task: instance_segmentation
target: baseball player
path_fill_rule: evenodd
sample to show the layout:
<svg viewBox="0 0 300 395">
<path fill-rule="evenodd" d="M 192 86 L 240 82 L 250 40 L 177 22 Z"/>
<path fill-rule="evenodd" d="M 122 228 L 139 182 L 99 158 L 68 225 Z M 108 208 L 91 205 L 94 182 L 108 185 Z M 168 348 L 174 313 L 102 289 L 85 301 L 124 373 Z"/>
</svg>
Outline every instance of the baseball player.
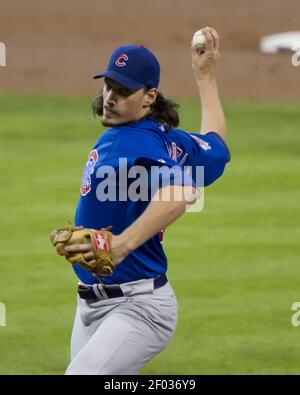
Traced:
<svg viewBox="0 0 300 395">
<path fill-rule="evenodd" d="M 221 176 L 230 157 L 229 152 L 225 144 L 225 120 L 219 99 L 215 77 L 215 68 L 219 55 L 219 36 L 213 28 L 205 28 L 206 50 L 201 54 L 192 46 L 192 66 L 201 100 L 202 120 L 200 134 L 190 134 L 178 129 L 179 119 L 176 104 L 159 93 L 160 68 L 158 60 L 149 50 L 141 46 L 125 46 L 117 48 L 111 56 L 106 71 L 96 75 L 95 79 L 104 78 L 104 86 L 93 104 L 94 113 L 100 116 L 102 124 L 108 128 L 99 138 L 89 154 L 83 173 L 79 200 L 75 216 L 75 227 L 63 228 L 63 238 L 59 238 L 56 230 L 52 240 L 60 255 L 64 255 L 70 261 L 79 280 L 78 289 L 78 303 L 71 340 L 71 361 L 66 371 L 67 375 L 84 374 L 106 375 L 135 374 L 152 358 L 165 348 L 174 334 L 177 321 L 177 301 L 167 277 L 167 260 L 162 247 L 163 230 L 183 214 L 187 204 L 195 200 L 198 183 L 195 177 L 195 168 L 204 167 L 204 186 L 208 185 Z M 128 175 L 132 170 L 140 172 L 144 177 L 139 189 L 146 189 L 142 199 L 139 191 L 132 197 L 136 180 Z M 148 183 L 157 169 L 180 169 L 168 178 L 162 171 L 155 187 Z M 190 169 L 189 175 L 185 169 L 185 165 Z M 167 192 L 168 199 L 161 198 Z M 80 234 L 75 243 L 76 233 Z"/>
</svg>

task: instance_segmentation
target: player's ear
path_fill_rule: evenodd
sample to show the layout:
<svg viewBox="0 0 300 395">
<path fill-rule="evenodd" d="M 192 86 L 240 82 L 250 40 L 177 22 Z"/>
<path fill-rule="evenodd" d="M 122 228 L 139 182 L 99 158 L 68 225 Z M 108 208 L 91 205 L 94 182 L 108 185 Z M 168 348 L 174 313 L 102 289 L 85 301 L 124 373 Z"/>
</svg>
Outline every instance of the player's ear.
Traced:
<svg viewBox="0 0 300 395">
<path fill-rule="evenodd" d="M 144 96 L 144 100 L 143 107 L 149 107 L 155 102 L 158 92 L 159 91 L 155 88 L 150 88 L 152 89 L 147 90 Z"/>
</svg>

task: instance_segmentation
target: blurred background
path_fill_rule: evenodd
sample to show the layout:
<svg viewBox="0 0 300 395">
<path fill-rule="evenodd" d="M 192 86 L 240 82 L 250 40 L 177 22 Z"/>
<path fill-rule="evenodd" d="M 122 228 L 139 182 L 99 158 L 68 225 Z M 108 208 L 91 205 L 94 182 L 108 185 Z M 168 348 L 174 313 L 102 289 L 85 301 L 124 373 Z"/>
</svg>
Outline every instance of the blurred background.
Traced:
<svg viewBox="0 0 300 395">
<path fill-rule="evenodd" d="M 94 74 L 104 69 L 110 54 L 116 46 L 127 44 L 144 44 L 156 54 L 161 64 L 161 91 L 180 102 L 181 129 L 197 133 L 200 123 L 198 95 L 191 70 L 190 42 L 195 31 L 206 26 L 213 26 L 220 33 L 222 57 L 217 72 L 219 89 L 228 125 L 228 144 L 232 157 L 221 179 L 206 189 L 204 211 L 187 214 L 167 230 L 164 243 L 169 260 L 169 277 L 179 301 L 179 319 L 176 333 L 170 345 L 143 369 L 143 374 L 300 374 L 300 328 L 292 325 L 292 304 L 300 300 L 299 238 L 300 200 L 299 184 L 300 68 L 292 66 L 290 54 L 267 55 L 258 52 L 261 36 L 299 29 L 300 4 L 298 0 L 188 0 L 140 1 L 102 0 L 0 0 L 0 41 L 6 44 L 6 67 L 0 67 L 0 259 L 0 302 L 6 306 L 6 327 L 0 318 L 0 374 L 63 374 L 69 360 L 69 343 L 76 302 L 76 279 L 67 263 L 55 256 L 48 238 L 49 231 L 73 219 L 78 197 L 82 170 L 88 154 L 103 129 L 91 114 L 90 103 L 101 87 L 101 81 L 91 80 Z"/>
<path fill-rule="evenodd" d="M 222 66 L 219 70 L 220 84 L 223 97 L 227 99 L 253 99 L 257 100 L 270 99 L 297 99 L 300 89 L 299 70 L 293 68 L 285 56 L 271 57 L 258 53 L 260 38 L 265 35 L 283 31 L 299 30 L 299 0 L 287 0 L 283 2 L 279 0 L 209 0 L 188 0 L 184 2 L 177 0 L 152 1 L 134 0 L 125 1 L 117 0 L 104 1 L 100 0 L 44 0 L 40 1 L 0 0 L 0 8 L 1 41 L 7 44 L 7 69 L 0 74 L 1 89 L 8 91 L 90 95 L 95 88 L 95 83 L 90 77 L 104 68 L 113 48 L 120 45 L 131 44 L 141 44 L 150 48 L 159 58 L 162 68 L 161 89 L 170 95 L 189 98 L 198 96 L 190 69 L 190 42 L 194 32 L 204 26 L 214 26 L 222 37 Z"/>
</svg>

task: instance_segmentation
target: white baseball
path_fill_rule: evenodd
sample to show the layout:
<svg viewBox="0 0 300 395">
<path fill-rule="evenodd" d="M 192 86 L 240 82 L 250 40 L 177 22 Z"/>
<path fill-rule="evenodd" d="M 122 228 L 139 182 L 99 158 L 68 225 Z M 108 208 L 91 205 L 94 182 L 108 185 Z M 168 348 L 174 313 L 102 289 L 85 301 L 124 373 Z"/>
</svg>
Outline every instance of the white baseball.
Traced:
<svg viewBox="0 0 300 395">
<path fill-rule="evenodd" d="M 192 41 L 192 45 L 196 47 L 196 48 L 200 47 L 204 47 L 206 42 L 206 38 L 202 30 L 197 30 L 199 31 L 196 31 L 193 37 Z"/>
</svg>

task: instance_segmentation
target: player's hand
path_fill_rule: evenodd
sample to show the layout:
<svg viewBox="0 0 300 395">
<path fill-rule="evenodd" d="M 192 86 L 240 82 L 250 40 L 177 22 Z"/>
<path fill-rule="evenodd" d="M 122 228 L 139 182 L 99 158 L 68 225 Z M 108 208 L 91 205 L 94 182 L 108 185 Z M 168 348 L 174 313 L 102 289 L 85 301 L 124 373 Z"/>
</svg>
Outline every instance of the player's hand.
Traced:
<svg viewBox="0 0 300 395">
<path fill-rule="evenodd" d="M 122 236 L 113 235 L 111 240 L 110 251 L 114 264 L 116 265 L 124 260 L 129 253 L 129 250 L 126 244 L 126 242 Z M 69 246 L 64 246 L 64 251 L 69 254 L 83 253 L 85 259 L 91 264 L 95 263 L 94 252 L 92 248 L 92 244 L 87 243 L 85 244 L 81 244 Z"/>
<path fill-rule="evenodd" d="M 193 46 L 191 47 L 192 61 L 192 68 L 195 74 L 196 80 L 200 79 L 213 79 L 215 76 L 215 70 L 217 62 L 220 57 L 219 46 L 220 48 L 220 38 L 218 34 L 214 28 L 207 27 L 202 30 L 206 38 L 205 51 L 204 53 L 198 53 L 197 49 Z"/>
<path fill-rule="evenodd" d="M 75 245 L 67 246 L 64 247 L 64 251 L 68 254 L 73 255 L 71 254 L 83 253 L 84 258 L 89 262 L 92 264 L 95 263 L 94 254 L 93 248 L 91 243 L 86 243 L 84 244 L 79 244 Z"/>
</svg>

